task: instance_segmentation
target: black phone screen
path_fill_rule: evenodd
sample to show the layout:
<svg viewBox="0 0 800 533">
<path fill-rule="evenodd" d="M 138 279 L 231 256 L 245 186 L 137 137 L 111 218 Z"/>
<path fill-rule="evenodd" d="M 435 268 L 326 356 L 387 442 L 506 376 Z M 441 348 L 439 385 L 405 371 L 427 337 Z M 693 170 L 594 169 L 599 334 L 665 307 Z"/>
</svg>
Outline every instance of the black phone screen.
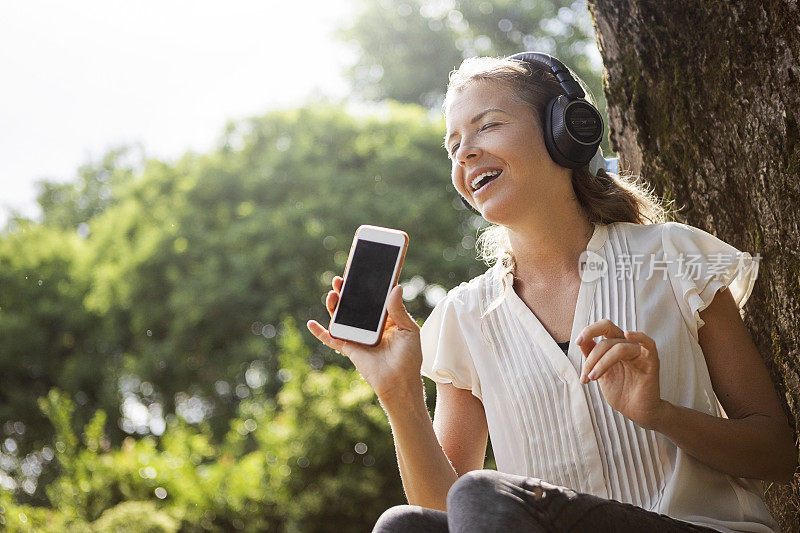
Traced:
<svg viewBox="0 0 800 533">
<path fill-rule="evenodd" d="M 336 318 L 336 323 L 377 332 L 386 296 L 388 292 L 398 255 L 402 249 L 398 246 L 359 239 L 357 242 L 349 268 L 346 282 L 342 292 Z"/>
</svg>

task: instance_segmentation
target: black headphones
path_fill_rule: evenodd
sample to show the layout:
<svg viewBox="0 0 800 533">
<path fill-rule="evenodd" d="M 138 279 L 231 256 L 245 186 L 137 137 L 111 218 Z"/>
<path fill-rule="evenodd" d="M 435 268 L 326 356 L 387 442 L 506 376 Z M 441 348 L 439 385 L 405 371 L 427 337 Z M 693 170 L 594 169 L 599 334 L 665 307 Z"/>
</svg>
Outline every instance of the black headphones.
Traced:
<svg viewBox="0 0 800 533">
<path fill-rule="evenodd" d="M 574 79 L 565 65 L 554 57 L 543 53 L 531 52 L 523 52 L 507 57 L 541 67 L 550 72 L 556 77 L 565 93 L 550 100 L 545 108 L 543 120 L 543 135 L 547 150 L 553 161 L 566 168 L 575 169 L 587 165 L 596 153 L 601 142 L 604 130 L 603 120 L 598 110 L 585 99 L 585 94 L 579 83 Z M 474 214 L 482 215 L 463 196 L 459 195 L 462 201 Z"/>
</svg>

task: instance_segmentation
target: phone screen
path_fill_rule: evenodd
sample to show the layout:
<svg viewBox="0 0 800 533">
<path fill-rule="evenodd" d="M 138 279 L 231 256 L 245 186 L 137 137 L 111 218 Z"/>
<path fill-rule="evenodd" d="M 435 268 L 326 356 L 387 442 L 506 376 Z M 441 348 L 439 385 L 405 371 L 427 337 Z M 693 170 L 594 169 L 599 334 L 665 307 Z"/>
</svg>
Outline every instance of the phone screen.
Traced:
<svg viewBox="0 0 800 533">
<path fill-rule="evenodd" d="M 336 316 L 336 322 L 348 326 L 374 331 L 378 330 L 382 311 L 392 278 L 400 247 L 392 245 L 359 239 L 356 244 Z"/>
</svg>

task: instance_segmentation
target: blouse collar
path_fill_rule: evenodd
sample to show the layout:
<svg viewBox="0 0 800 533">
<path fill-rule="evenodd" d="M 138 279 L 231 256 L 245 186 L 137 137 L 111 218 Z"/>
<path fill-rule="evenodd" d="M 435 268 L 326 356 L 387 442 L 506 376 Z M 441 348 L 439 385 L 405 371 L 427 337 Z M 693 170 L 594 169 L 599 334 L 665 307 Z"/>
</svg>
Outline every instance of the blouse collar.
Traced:
<svg viewBox="0 0 800 533">
<path fill-rule="evenodd" d="M 601 223 L 594 223 L 594 227 L 592 236 L 587 244 L 585 252 L 589 252 L 598 253 L 606 243 L 608 236 L 608 225 Z M 503 268 L 500 262 L 496 262 L 493 268 L 495 271 L 495 279 L 499 278 L 499 274 L 502 272 Z M 513 272 L 507 272 L 505 275 L 505 283 L 513 287 Z M 508 298 L 508 291 L 505 291 L 505 298 Z M 499 289 L 502 291 L 502 284 Z"/>
</svg>

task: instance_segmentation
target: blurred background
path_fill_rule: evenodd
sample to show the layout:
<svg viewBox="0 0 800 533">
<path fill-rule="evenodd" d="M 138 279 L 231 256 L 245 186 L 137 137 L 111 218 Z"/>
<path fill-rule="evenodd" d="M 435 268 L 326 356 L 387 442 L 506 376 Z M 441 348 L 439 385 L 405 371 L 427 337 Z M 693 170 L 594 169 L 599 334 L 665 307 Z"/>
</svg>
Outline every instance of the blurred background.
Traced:
<svg viewBox="0 0 800 533">
<path fill-rule="evenodd" d="M 585 81 L 603 115 L 602 64 L 586 4 L 580 1 L 334 0 L 294 3 L 266 1 L 208 2 L 109 1 L 4 3 L 0 8 L 0 267 L 0 530 L 103 531 L 368 531 L 385 508 L 405 502 L 388 422 L 374 395 L 349 362 L 317 342 L 304 328 L 307 318 L 328 322 L 322 299 L 334 275 L 342 272 L 354 230 L 363 223 L 402 228 L 412 239 L 401 277 L 409 311 L 421 322 L 446 291 L 486 270 L 475 258 L 475 239 L 484 222 L 464 209 L 450 183 L 441 106 L 448 74 L 465 57 L 534 50 L 557 55 Z M 435 388 L 426 379 L 429 407 L 433 407 Z"/>
</svg>

